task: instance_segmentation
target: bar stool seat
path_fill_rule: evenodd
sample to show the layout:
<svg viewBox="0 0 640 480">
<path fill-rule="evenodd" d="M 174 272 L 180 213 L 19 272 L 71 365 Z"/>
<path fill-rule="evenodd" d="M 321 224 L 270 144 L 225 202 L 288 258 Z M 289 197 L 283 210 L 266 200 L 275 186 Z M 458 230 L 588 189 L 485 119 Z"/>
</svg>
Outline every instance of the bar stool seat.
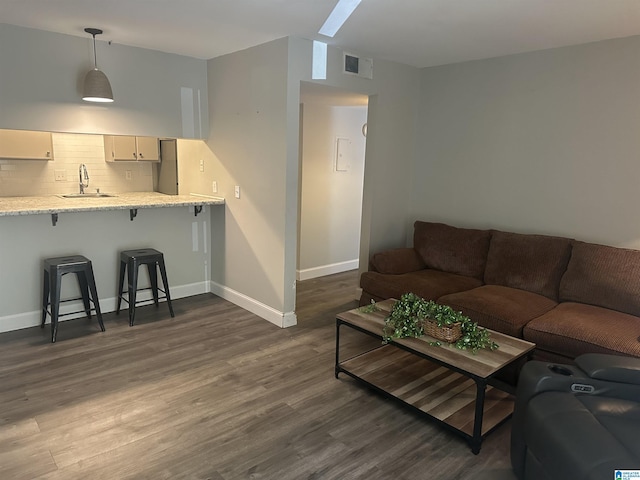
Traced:
<svg viewBox="0 0 640 480">
<path fill-rule="evenodd" d="M 51 316 L 51 332 L 52 344 L 56 341 L 59 317 L 80 313 L 83 311 L 70 312 L 60 315 L 59 311 L 61 303 L 83 299 L 84 311 L 89 319 L 91 316 L 91 312 L 95 311 L 101 331 L 105 331 L 99 304 L 91 260 L 81 255 L 71 255 L 61 257 L 48 258 L 43 260 L 44 273 L 43 288 L 42 315 L 41 328 L 44 328 L 47 314 Z M 81 297 L 60 300 L 62 277 L 69 273 L 74 273 L 79 283 Z"/>
<path fill-rule="evenodd" d="M 129 325 L 133 327 L 135 318 L 135 305 L 145 302 L 149 300 L 136 300 L 137 291 L 152 290 L 153 301 L 157 308 L 159 299 L 166 299 L 171 317 L 175 317 L 172 305 L 164 260 L 163 253 L 152 248 L 143 248 L 139 249 L 120 251 L 120 262 L 117 309 L 115 313 L 120 314 L 121 301 L 128 302 Z M 140 265 L 146 265 L 148 272 L 151 286 L 146 288 L 137 289 L 138 277 L 138 270 Z M 160 270 L 163 286 L 163 290 L 158 287 L 157 269 Z M 125 272 L 127 273 L 128 285 L 125 298 L 124 282 Z M 164 295 L 160 297 L 158 292 L 162 292 Z"/>
</svg>

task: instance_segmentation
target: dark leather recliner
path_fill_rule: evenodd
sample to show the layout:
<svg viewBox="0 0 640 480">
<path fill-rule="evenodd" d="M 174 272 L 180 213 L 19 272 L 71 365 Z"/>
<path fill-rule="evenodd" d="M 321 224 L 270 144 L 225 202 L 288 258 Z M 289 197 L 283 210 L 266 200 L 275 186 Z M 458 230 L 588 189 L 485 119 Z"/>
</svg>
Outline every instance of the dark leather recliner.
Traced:
<svg viewBox="0 0 640 480">
<path fill-rule="evenodd" d="M 613 479 L 616 470 L 640 470 L 640 358 L 598 354 L 586 354 L 575 358 L 576 365 L 559 365 L 536 361 L 528 362 L 523 368 L 519 378 L 512 426 L 511 461 L 514 472 L 520 480 L 565 480 L 569 478 L 588 480 Z"/>
</svg>

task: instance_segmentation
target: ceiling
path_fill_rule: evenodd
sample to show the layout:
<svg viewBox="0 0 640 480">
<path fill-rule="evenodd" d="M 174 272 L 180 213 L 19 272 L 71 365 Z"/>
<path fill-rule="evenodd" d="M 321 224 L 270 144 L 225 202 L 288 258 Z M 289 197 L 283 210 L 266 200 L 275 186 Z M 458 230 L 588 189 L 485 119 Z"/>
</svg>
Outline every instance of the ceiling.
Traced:
<svg viewBox="0 0 640 480">
<path fill-rule="evenodd" d="M 99 40 L 208 59 L 291 35 L 322 41 L 357 54 L 422 67 L 446 64 L 622 37 L 640 35 L 640 0 L 363 0 L 333 40 L 316 34 L 338 0 L 0 0 L 0 22 L 66 34 L 90 37 L 82 30 L 86 27 L 102 28 L 105 33 Z"/>
</svg>

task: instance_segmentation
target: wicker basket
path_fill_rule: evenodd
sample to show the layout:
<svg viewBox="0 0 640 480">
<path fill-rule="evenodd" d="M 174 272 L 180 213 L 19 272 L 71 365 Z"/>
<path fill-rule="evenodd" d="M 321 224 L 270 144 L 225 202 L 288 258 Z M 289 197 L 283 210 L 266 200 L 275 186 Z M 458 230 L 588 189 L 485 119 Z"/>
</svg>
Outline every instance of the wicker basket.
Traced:
<svg viewBox="0 0 640 480">
<path fill-rule="evenodd" d="M 434 338 L 437 340 L 443 341 L 449 343 L 454 343 L 462 336 L 461 323 L 456 323 L 450 326 L 438 327 L 435 321 L 427 319 L 424 322 L 424 330 L 425 334 Z"/>
</svg>

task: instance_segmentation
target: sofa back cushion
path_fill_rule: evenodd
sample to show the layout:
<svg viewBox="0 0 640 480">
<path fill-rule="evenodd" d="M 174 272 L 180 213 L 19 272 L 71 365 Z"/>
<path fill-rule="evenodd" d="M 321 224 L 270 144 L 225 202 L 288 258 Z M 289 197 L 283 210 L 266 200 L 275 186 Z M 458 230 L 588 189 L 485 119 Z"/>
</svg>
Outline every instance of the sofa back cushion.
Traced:
<svg viewBox="0 0 640 480">
<path fill-rule="evenodd" d="M 493 231 L 490 244 L 484 278 L 484 283 L 515 288 L 539 294 L 551 299 L 557 301 L 560 281 L 566 269 L 571 254 L 571 240 L 567 238 L 539 235 L 522 234 Z"/>
<path fill-rule="evenodd" d="M 562 278 L 560 285 L 560 300 L 590 304 L 607 308 L 638 316 L 640 312 L 640 251 L 574 241 L 570 260 L 566 272 Z"/>
<path fill-rule="evenodd" d="M 439 223 L 416 221 L 414 225 L 414 247 L 425 263 L 427 267 L 446 272 L 477 278 L 482 280 L 488 251 L 491 232 L 486 230 L 459 228 Z"/>
<path fill-rule="evenodd" d="M 396 248 L 377 253 L 373 255 L 370 261 L 370 270 L 385 274 L 393 274 L 397 275 L 425 269 L 425 265 L 422 259 L 414 248 Z"/>
</svg>

